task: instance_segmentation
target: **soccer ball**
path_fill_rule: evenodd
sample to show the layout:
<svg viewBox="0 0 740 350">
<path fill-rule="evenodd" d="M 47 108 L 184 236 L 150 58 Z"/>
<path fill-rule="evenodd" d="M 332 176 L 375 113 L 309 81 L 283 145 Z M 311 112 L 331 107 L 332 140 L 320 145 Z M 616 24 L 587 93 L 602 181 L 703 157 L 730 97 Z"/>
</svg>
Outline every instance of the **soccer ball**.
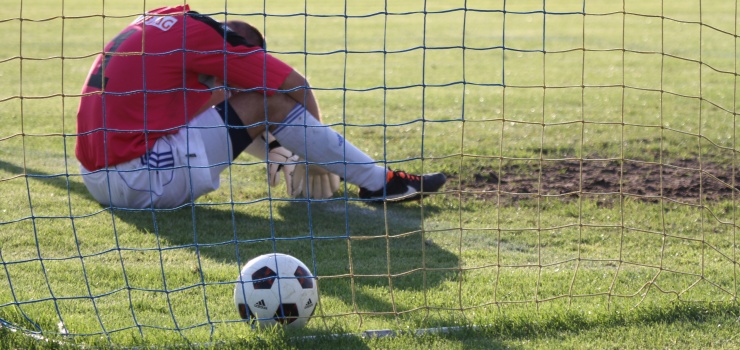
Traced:
<svg viewBox="0 0 740 350">
<path fill-rule="evenodd" d="M 277 253 L 272 253 L 259 256 L 249 261 L 242 269 L 234 291 L 234 301 L 242 319 L 251 321 L 263 326 L 269 326 L 280 324 L 292 328 L 300 328 L 306 325 L 313 313 L 318 299 L 318 293 L 314 277 L 306 265 L 296 258 L 289 255 Z"/>
</svg>

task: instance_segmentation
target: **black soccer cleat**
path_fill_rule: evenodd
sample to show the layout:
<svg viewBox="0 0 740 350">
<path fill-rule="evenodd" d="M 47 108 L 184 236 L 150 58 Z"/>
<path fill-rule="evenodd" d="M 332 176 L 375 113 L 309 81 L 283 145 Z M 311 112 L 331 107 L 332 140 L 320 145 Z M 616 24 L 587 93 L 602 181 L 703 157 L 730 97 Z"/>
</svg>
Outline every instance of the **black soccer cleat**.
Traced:
<svg viewBox="0 0 740 350">
<path fill-rule="evenodd" d="M 421 175 L 414 175 L 401 171 L 393 171 L 389 170 L 387 174 L 387 179 L 385 187 L 375 191 L 370 191 L 364 188 L 360 188 L 359 197 L 370 201 L 380 201 L 397 202 L 411 200 L 420 198 L 423 193 L 437 192 L 446 182 L 446 176 L 441 173 L 436 173 Z"/>
</svg>

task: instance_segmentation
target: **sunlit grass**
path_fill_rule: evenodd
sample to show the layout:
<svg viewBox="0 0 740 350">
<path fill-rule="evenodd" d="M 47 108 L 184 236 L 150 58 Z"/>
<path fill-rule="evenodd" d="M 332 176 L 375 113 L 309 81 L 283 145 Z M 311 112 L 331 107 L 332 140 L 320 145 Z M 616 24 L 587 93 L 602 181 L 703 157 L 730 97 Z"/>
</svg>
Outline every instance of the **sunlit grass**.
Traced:
<svg viewBox="0 0 740 350">
<path fill-rule="evenodd" d="M 734 7 L 719 3 L 698 2 L 664 5 L 657 1 L 547 3 L 545 16 L 538 1 L 404 1 L 348 3 L 335 1 L 228 2 L 228 12 L 252 22 L 266 32 L 269 50 L 307 74 L 320 99 L 325 121 L 374 158 L 394 168 L 412 171 L 444 171 L 452 177 L 444 192 L 417 202 L 395 205 L 369 205 L 356 200 L 356 188 L 348 184 L 331 202 L 288 201 L 284 187 L 267 188 L 261 163 L 244 155 L 222 176 L 222 188 L 181 209 L 150 211 L 111 210 L 96 203 L 83 186 L 74 154 L 76 109 L 80 90 L 94 56 L 119 29 L 147 9 L 167 2 L 18 1 L 0 9 L 0 26 L 8 44 L 0 46 L 0 192 L 0 317 L 15 327 L 72 344 L 158 346 L 189 341 L 215 347 L 329 347 L 558 348 L 731 347 L 739 341 L 731 330 L 737 327 L 737 197 L 695 204 L 667 200 L 650 202 L 615 194 L 576 197 L 498 194 L 463 187 L 483 171 L 510 169 L 509 164 L 529 164 L 518 171 L 538 171 L 543 159 L 613 159 L 671 163 L 675 159 L 695 158 L 736 168 L 735 84 Z M 277 330 L 254 331 L 239 319 L 231 294 L 241 266 L 254 256 L 273 251 L 293 254 L 317 274 L 321 303 L 307 329 L 288 333 Z M 378 329 L 413 330 L 457 326 L 452 332 L 422 335 L 404 334 L 394 338 L 329 337 Z M 34 339 L 15 336 L 6 327 L 0 329 L 0 347 L 45 346 Z M 226 5 L 194 0 L 192 9 L 221 16 Z M 60 324 L 75 337 L 61 336 Z"/>
</svg>

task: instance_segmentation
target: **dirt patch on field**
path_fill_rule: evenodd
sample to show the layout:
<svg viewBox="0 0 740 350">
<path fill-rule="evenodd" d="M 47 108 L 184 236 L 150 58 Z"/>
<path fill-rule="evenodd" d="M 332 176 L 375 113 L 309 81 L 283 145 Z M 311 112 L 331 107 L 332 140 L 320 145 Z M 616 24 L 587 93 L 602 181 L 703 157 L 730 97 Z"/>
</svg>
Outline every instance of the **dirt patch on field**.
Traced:
<svg viewBox="0 0 740 350">
<path fill-rule="evenodd" d="M 665 164 L 649 162 L 631 161 L 587 160 L 554 160 L 511 162 L 504 166 L 477 170 L 473 175 L 460 178 L 461 187 L 468 193 L 487 198 L 500 196 L 505 200 L 517 200 L 533 198 L 537 195 L 571 197 L 584 196 L 617 197 L 622 194 L 643 200 L 656 202 L 663 198 L 670 199 L 686 203 L 699 203 L 701 198 L 708 200 L 726 200 L 740 197 L 740 169 L 733 170 L 732 164 L 701 163 L 696 160 L 684 159 Z"/>
</svg>

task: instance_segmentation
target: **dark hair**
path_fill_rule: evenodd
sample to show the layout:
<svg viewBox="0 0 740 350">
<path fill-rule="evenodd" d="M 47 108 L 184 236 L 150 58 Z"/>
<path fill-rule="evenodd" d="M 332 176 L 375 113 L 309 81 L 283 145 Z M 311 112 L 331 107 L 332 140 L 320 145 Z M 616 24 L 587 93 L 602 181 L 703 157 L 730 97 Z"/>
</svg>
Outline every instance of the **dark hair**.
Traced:
<svg viewBox="0 0 740 350">
<path fill-rule="evenodd" d="M 265 49 L 265 39 L 262 33 L 256 28 L 247 22 L 235 20 L 231 20 L 224 23 L 234 32 L 245 39 L 250 46 L 257 46 Z"/>
</svg>

